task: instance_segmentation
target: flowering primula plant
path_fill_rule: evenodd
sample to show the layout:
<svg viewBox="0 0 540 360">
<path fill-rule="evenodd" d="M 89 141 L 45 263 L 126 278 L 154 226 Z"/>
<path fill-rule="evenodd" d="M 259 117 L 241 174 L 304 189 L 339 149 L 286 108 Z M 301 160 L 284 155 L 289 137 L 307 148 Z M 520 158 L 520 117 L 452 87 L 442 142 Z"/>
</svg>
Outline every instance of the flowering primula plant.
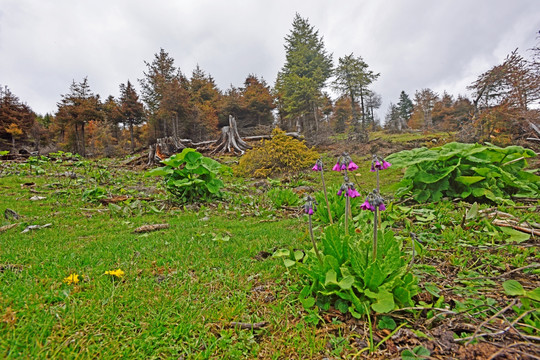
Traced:
<svg viewBox="0 0 540 360">
<path fill-rule="evenodd" d="M 352 160 L 348 153 L 344 152 L 338 159 L 336 163 L 332 169 L 334 171 L 353 171 L 358 169 L 358 167 Z"/>
<path fill-rule="evenodd" d="M 367 195 L 365 202 L 359 206 L 362 210 L 366 210 L 375 211 L 377 208 L 380 212 L 381 211 L 387 210 L 384 204 L 383 199 L 378 193 L 376 190 Z"/>
<path fill-rule="evenodd" d="M 318 159 L 315 164 L 312 168 L 313 171 L 321 171 L 323 170 L 323 166 L 322 159 Z"/>
<path fill-rule="evenodd" d="M 63 282 L 69 285 L 74 284 L 80 283 L 79 282 L 79 275 L 77 274 L 70 274 L 69 276 L 63 279 Z"/>
<path fill-rule="evenodd" d="M 322 258 L 319 252 L 314 236 L 313 231 L 312 216 L 315 210 L 316 210 L 316 206 L 317 204 L 316 199 L 308 195 L 305 200 L 306 202 L 304 206 L 304 212 L 308 215 L 309 225 L 309 229 L 310 235 L 314 249 L 315 252 L 320 264 L 322 265 Z"/>
<path fill-rule="evenodd" d="M 304 206 L 304 212 L 309 215 L 313 215 L 314 211 L 316 211 L 317 201 L 313 198 L 310 196 L 309 195 L 306 199 L 306 202 Z"/>
<path fill-rule="evenodd" d="M 375 154 L 374 153 L 370 171 L 372 172 L 376 172 L 378 170 L 384 170 L 390 167 L 392 165 L 383 158 Z"/>
<path fill-rule="evenodd" d="M 105 271 L 104 275 L 110 275 L 114 278 L 118 278 L 118 279 L 122 278 L 125 274 L 124 270 L 118 269 L 117 270 Z"/>
<path fill-rule="evenodd" d="M 314 171 L 320 171 L 321 175 L 322 186 L 323 188 L 325 200 L 329 218 L 330 223 L 333 223 L 330 207 L 327 194 L 325 182 L 324 177 L 323 162 L 321 158 L 319 158 L 316 162 L 312 169 Z"/>
</svg>

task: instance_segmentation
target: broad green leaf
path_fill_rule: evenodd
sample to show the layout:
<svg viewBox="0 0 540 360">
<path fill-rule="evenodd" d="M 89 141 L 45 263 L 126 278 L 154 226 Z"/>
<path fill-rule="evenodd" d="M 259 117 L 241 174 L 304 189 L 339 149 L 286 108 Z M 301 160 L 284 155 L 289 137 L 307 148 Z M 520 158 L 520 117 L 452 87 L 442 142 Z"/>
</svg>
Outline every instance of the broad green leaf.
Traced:
<svg viewBox="0 0 540 360">
<path fill-rule="evenodd" d="M 379 320 L 377 326 L 378 328 L 382 330 L 384 329 L 393 330 L 395 329 L 397 325 L 393 318 L 389 316 L 382 316 Z"/>
<path fill-rule="evenodd" d="M 393 310 L 395 306 L 393 294 L 387 291 L 382 290 L 384 291 L 380 291 L 377 295 L 377 302 L 371 305 L 371 308 L 378 313 L 385 313 L 389 312 Z"/>
<path fill-rule="evenodd" d="M 469 220 L 474 219 L 477 217 L 478 213 L 478 204 L 475 202 L 467 212 L 466 215 L 466 220 Z"/>
<path fill-rule="evenodd" d="M 485 177 L 481 176 L 458 176 L 460 177 L 456 177 L 455 180 L 463 184 L 468 186 L 469 185 L 476 183 L 485 179 Z"/>
<path fill-rule="evenodd" d="M 326 286 L 331 285 L 338 285 L 337 278 L 337 274 L 335 270 L 333 269 L 331 269 L 327 271 L 324 285 Z"/>
<path fill-rule="evenodd" d="M 274 252 L 273 257 L 286 257 L 290 256 L 290 250 L 286 249 L 279 249 Z"/>
<path fill-rule="evenodd" d="M 286 268 L 291 267 L 295 265 L 296 263 L 295 261 L 287 258 L 284 258 L 283 261 Z"/>
<path fill-rule="evenodd" d="M 161 167 L 153 169 L 147 172 L 146 172 L 145 176 L 165 176 L 173 173 L 175 171 L 171 168 L 166 166 L 167 167 Z"/>
<path fill-rule="evenodd" d="M 514 280 L 507 280 L 502 284 L 503 288 L 504 289 L 506 294 L 510 296 L 522 296 L 526 293 L 524 289 L 520 283 L 518 281 Z"/>
<path fill-rule="evenodd" d="M 530 240 L 531 235 L 532 234 L 530 234 L 516 230 L 512 228 L 506 227 L 501 227 L 501 231 L 510 237 L 505 240 L 508 243 L 519 243 Z"/>
<path fill-rule="evenodd" d="M 351 275 L 349 275 L 340 280 L 338 284 L 341 289 L 346 290 L 351 289 L 355 281 L 355 278 Z"/>
<path fill-rule="evenodd" d="M 540 301 L 540 287 L 538 287 L 531 291 L 527 291 L 525 295 L 527 297 L 535 301 Z"/>
<path fill-rule="evenodd" d="M 304 256 L 304 252 L 302 251 L 298 250 L 294 252 L 294 257 L 296 261 L 300 261 Z"/>
</svg>

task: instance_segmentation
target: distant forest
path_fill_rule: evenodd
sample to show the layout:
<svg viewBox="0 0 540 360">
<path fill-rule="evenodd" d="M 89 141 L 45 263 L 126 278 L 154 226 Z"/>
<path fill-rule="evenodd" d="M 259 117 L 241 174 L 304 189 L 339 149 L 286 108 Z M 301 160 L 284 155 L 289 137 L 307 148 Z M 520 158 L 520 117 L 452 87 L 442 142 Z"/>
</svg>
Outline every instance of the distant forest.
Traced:
<svg viewBox="0 0 540 360">
<path fill-rule="evenodd" d="M 10 91 L 7 85 L 0 86 L 0 150 L 17 151 L 22 148 L 39 152 L 63 150 L 86 156 L 117 156 L 135 152 L 154 143 L 159 138 L 173 136 L 197 141 L 217 138 L 220 126 L 227 125 L 229 114 L 236 118 L 240 133 L 245 135 L 268 134 L 275 125 L 285 130 L 301 132 L 308 140 L 315 143 L 337 133 L 345 133 L 358 139 L 367 139 L 368 132 L 382 128 L 397 132 L 414 130 L 458 132 L 465 141 L 487 141 L 508 144 L 525 135 L 532 124 L 540 124 L 540 47 L 528 50 L 526 56 L 514 51 L 499 63 L 480 75 L 469 87 L 471 97 L 435 92 L 428 88 L 419 89 L 412 95 L 403 91 L 390 105 L 383 120 L 376 119 L 375 112 L 382 105 L 381 96 L 370 89 L 379 77 L 359 55 L 351 54 L 340 57 L 336 63 L 325 49 L 323 38 L 306 19 L 297 14 L 285 39 L 286 61 L 278 73 L 273 87 L 255 74 L 247 75 L 243 85 L 225 90 L 219 89 L 211 75 L 197 66 L 188 78 L 174 63 L 174 59 L 163 49 L 156 53 L 137 82 L 140 89 L 139 94 L 131 80 L 119 85 L 119 97 L 102 97 L 92 91 L 88 77 L 71 83 L 67 93 L 61 95 L 54 114 L 35 114 L 30 106 Z M 328 88 L 338 95 L 336 99 L 329 97 Z"/>
</svg>

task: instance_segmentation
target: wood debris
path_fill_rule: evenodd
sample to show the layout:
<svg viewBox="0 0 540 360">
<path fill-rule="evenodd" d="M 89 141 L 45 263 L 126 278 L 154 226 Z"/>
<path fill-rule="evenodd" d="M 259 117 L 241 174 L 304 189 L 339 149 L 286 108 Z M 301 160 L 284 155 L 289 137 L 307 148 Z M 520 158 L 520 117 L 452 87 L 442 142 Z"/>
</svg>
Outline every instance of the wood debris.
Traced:
<svg viewBox="0 0 540 360">
<path fill-rule="evenodd" d="M 11 224 L 3 226 L 0 227 L 0 233 L 1 233 L 15 227 L 19 225 L 18 223 L 14 223 L 16 224 Z"/>
<path fill-rule="evenodd" d="M 160 230 L 169 228 L 170 225 L 168 224 L 153 224 L 149 225 L 144 225 L 138 228 L 133 231 L 135 233 L 142 233 Z"/>
</svg>

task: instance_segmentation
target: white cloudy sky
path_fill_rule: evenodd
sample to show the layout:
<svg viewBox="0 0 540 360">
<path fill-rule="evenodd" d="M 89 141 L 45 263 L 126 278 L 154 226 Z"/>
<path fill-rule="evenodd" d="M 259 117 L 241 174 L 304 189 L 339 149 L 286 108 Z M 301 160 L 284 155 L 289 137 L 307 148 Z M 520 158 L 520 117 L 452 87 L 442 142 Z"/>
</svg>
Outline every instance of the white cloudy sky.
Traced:
<svg viewBox="0 0 540 360">
<path fill-rule="evenodd" d="M 516 47 L 524 55 L 529 55 L 529 49 L 539 43 L 540 17 L 540 2 L 536 0 L 339 0 L 330 1 L 308 0 L 97 0 L 0 0 L 0 82 L 38 113 L 54 112 L 62 94 L 68 93 L 70 84 L 87 76 L 92 90 L 105 98 L 109 95 L 118 96 L 118 84 L 141 79 L 146 68 L 144 61 L 150 62 L 161 47 L 170 54 L 183 73 L 189 76 L 197 64 L 215 79 L 220 89 L 225 90 L 231 86 L 241 86 L 247 75 L 256 74 L 272 85 L 285 60 L 284 38 L 291 30 L 295 12 L 307 19 L 323 38 L 327 51 L 333 54 L 335 64 L 339 57 L 352 53 L 363 58 L 380 77 L 371 87 L 384 98 L 379 117 L 383 118 L 390 102 L 397 102 L 400 91 L 405 90 L 412 98 L 416 90 L 430 88 L 440 93 L 444 90 L 454 95 L 467 94 L 466 88 L 478 75 L 499 63 Z"/>
</svg>

